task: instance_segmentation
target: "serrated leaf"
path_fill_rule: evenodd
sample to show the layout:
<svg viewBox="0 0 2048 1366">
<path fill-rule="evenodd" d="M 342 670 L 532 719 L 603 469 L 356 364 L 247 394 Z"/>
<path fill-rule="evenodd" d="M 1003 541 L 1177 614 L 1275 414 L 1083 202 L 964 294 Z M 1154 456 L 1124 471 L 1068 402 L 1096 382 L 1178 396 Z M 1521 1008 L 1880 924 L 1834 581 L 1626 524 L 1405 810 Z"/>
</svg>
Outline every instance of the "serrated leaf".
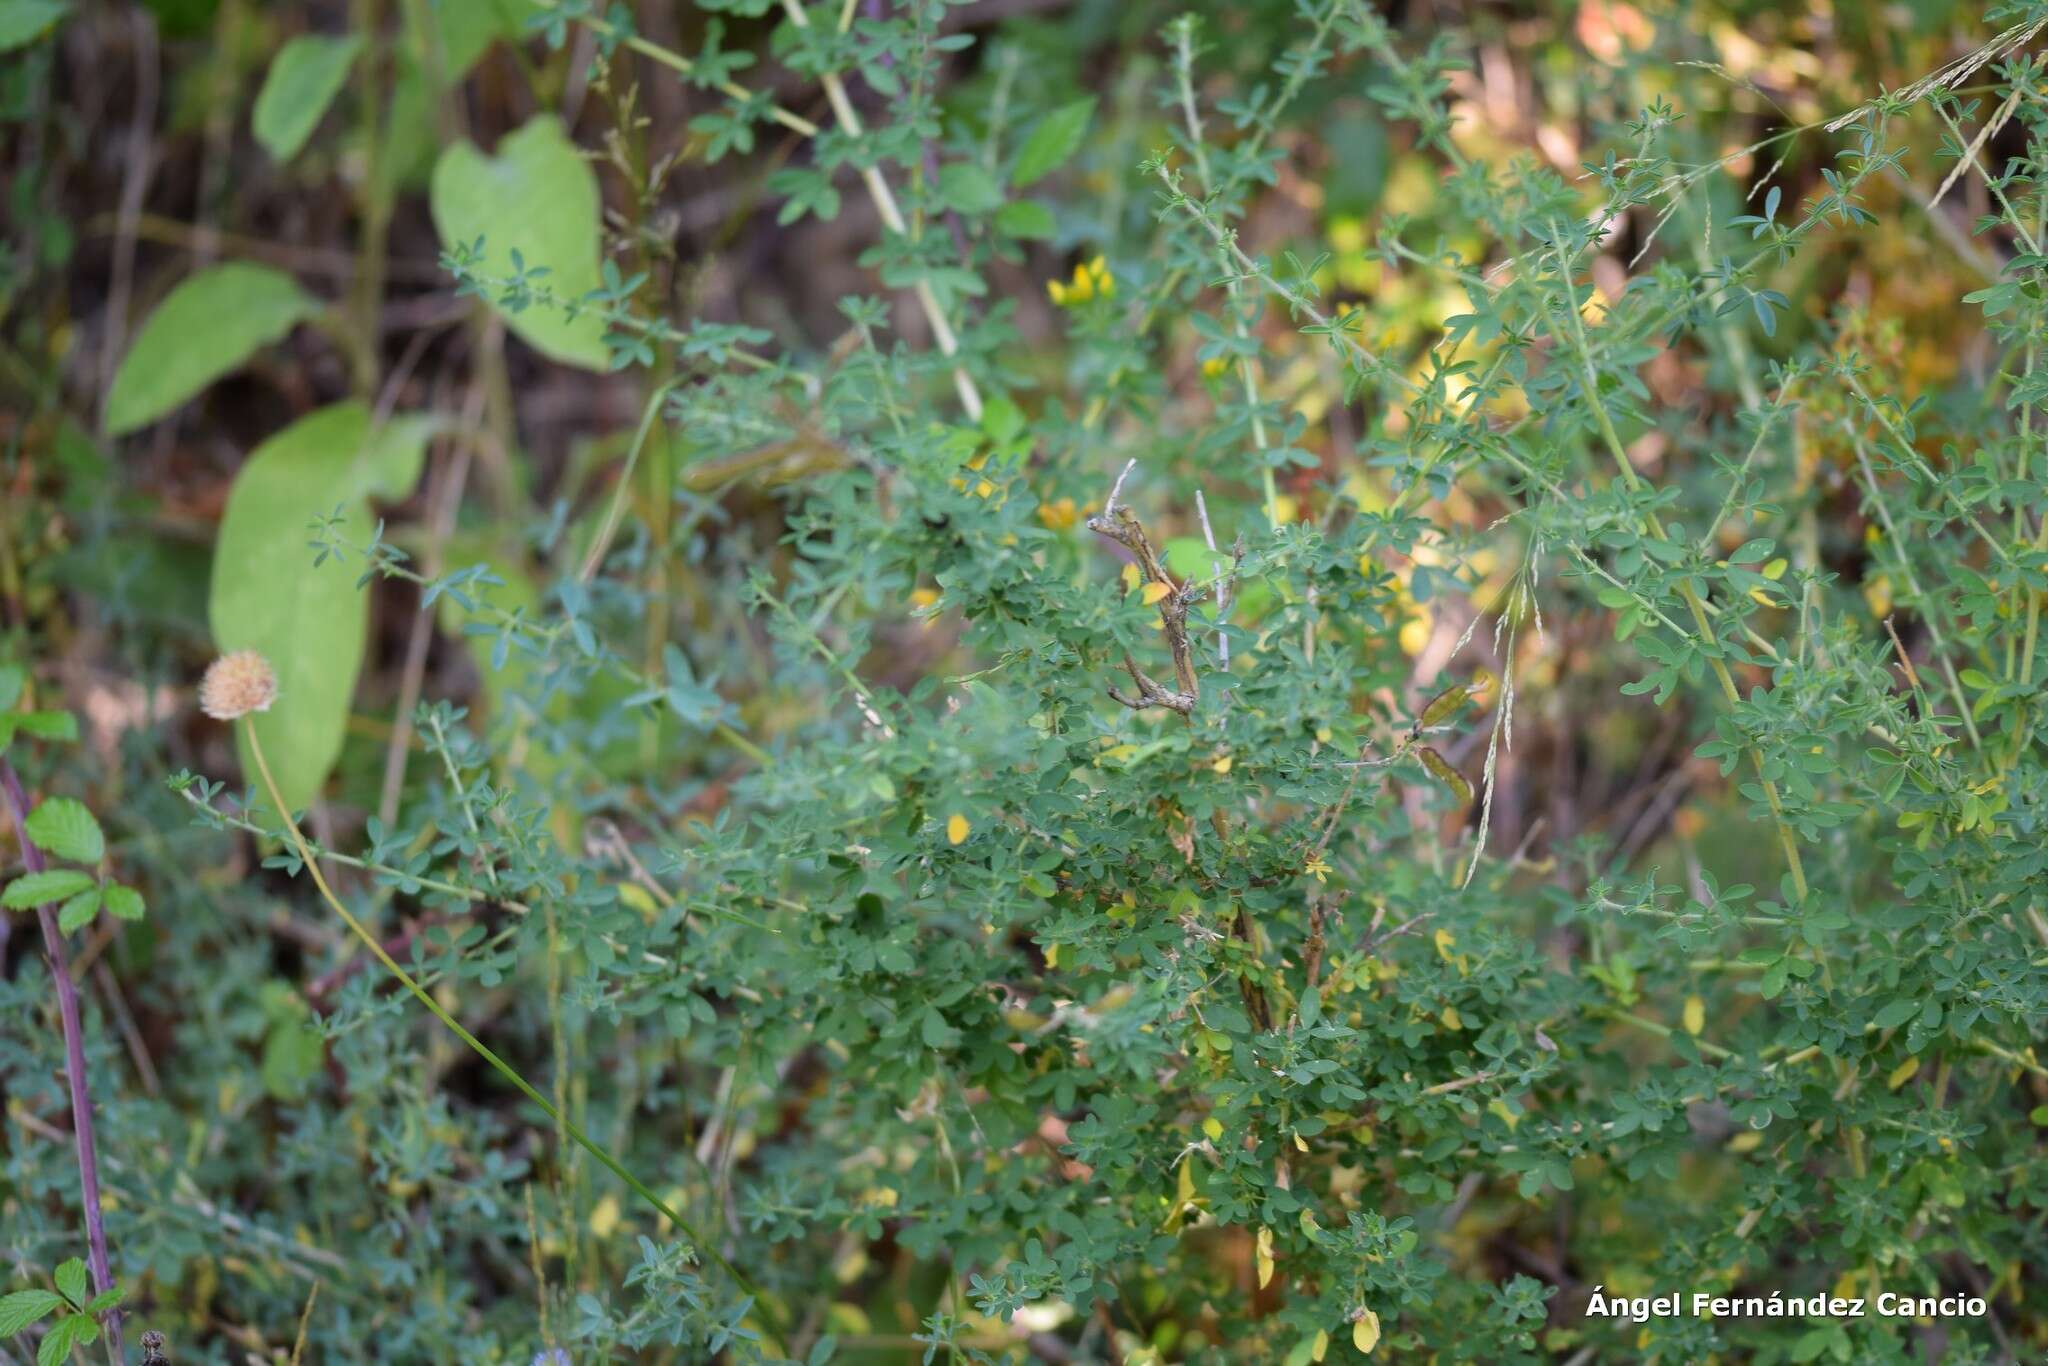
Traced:
<svg viewBox="0 0 2048 1366">
<path fill-rule="evenodd" d="M 108 884 L 101 891 L 103 905 L 109 913 L 120 919 L 133 921 L 143 919 L 146 909 L 144 898 L 135 889 L 119 884 Z"/>
<path fill-rule="evenodd" d="M 542 115 L 500 140 L 494 156 L 465 141 L 452 144 L 442 154 L 431 175 L 431 213 L 443 246 L 451 249 L 485 240 L 481 272 L 496 279 L 513 274 L 511 252 L 517 250 L 527 269 L 548 271 L 534 283 L 573 303 L 600 287 L 600 199 L 595 173 L 552 115 Z M 552 359 L 599 371 L 610 364 L 603 320 L 590 311 L 573 318 L 557 306 L 534 304 L 515 312 L 498 303 L 495 290 L 486 294 L 513 332 Z"/>
<path fill-rule="evenodd" d="M 215 380 L 241 367 L 261 348 L 282 339 L 297 323 L 318 314 L 323 306 L 285 273 L 253 263 L 231 262 L 196 272 L 175 288 L 146 320 L 120 364 L 108 397 L 104 427 L 109 435 L 121 435 L 159 419 L 199 393 Z"/>
<path fill-rule="evenodd" d="M 0 1299 L 0 1338 L 13 1336 L 56 1309 L 63 1307 L 64 1301 L 60 1296 L 48 1290 L 29 1289 L 11 1293 Z"/>
<path fill-rule="evenodd" d="M 1424 746 L 1419 751 L 1419 756 L 1426 769 L 1455 795 L 1461 803 L 1470 803 L 1473 795 L 1471 784 L 1432 747 Z"/>
<path fill-rule="evenodd" d="M 45 800 L 31 812 L 24 825 L 29 838 L 38 848 L 58 858 L 85 864 L 97 864 L 104 854 L 104 838 L 99 824 L 87 807 L 73 799 L 60 797 Z"/>
<path fill-rule="evenodd" d="M 283 163 L 297 155 L 346 81 L 363 44 L 360 35 L 338 36 L 307 34 L 290 39 L 272 61 L 252 112 L 252 128 L 255 138 L 276 161 Z"/>
<path fill-rule="evenodd" d="M 1018 187 L 1029 185 L 1056 169 L 1071 157 L 1081 144 L 1096 107 L 1096 97 L 1087 96 L 1056 109 L 1041 120 L 1026 139 L 1011 177 L 1011 185 Z"/>
<path fill-rule="evenodd" d="M 209 623 L 220 651 L 260 651 L 277 671 L 278 696 L 271 709 L 251 716 L 286 803 L 301 807 L 318 791 L 340 750 L 347 713 L 362 658 L 367 621 L 367 598 L 356 582 L 363 568 L 359 555 L 315 565 L 309 524 L 342 508 L 340 534 L 360 544 L 372 534 L 367 497 L 402 498 L 416 482 L 435 421 L 417 416 L 394 419 L 373 433 L 367 406 L 350 400 L 315 412 L 274 436 L 253 453 L 233 482 L 216 543 L 209 598 Z M 238 726 L 245 775 L 256 773 Z"/>
<path fill-rule="evenodd" d="M 60 908 L 58 914 L 58 925 L 61 932 L 68 934 L 73 933 L 89 924 L 98 911 L 101 901 L 101 890 L 95 886 L 70 897 Z"/>
<path fill-rule="evenodd" d="M 59 903 L 95 886 L 94 879 L 85 873 L 69 869 L 56 869 L 26 874 L 11 881 L 0 895 L 0 905 L 16 910 L 31 909 L 41 905 Z"/>
<path fill-rule="evenodd" d="M 89 1344 L 97 1339 L 99 1330 L 96 1322 L 87 1315 L 74 1314 L 57 1321 L 43 1339 L 38 1349 L 37 1366 L 56 1366 L 70 1356 L 74 1347 Z"/>
<path fill-rule="evenodd" d="M 82 1259 L 73 1257 L 60 1264 L 52 1275 L 58 1291 L 74 1304 L 82 1305 L 87 1298 L 88 1288 L 86 1269 Z"/>
<path fill-rule="evenodd" d="M 47 711 L 0 713 L 0 746 L 4 746 L 16 733 L 59 742 L 75 742 L 78 737 L 76 718 L 68 711 Z"/>
</svg>

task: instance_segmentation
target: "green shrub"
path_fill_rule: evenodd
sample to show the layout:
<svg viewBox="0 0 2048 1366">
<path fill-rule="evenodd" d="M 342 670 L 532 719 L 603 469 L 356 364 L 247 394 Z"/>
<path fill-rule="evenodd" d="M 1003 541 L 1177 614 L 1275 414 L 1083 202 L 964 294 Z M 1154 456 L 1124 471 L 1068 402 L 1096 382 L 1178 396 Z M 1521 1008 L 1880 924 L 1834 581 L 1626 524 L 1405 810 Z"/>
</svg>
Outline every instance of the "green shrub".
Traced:
<svg viewBox="0 0 2048 1366">
<path fill-rule="evenodd" d="M 2006 4 L 1958 62 L 1942 11 L 1889 45 L 1859 21 L 1819 60 L 1799 20 L 1603 4 L 1401 29 L 1358 0 L 1228 7 L 1203 18 L 1095 6 L 983 28 L 973 6 L 704 2 L 659 39 L 621 5 L 366 3 L 340 38 L 222 7 L 272 50 L 248 132 L 286 193 L 343 176 L 358 232 L 344 295 L 263 262 L 181 263 L 109 377 L 92 437 L 60 383 L 36 381 L 7 459 L 10 644 L 31 671 L 19 702 L 131 711 L 65 752 L 16 722 L 5 753 L 51 805 L 86 796 L 110 831 L 86 861 L 147 895 L 74 910 L 112 1258 L 132 1323 L 168 1333 L 174 1360 L 974 1360 L 2015 1360 L 2045 1341 L 2048 889 L 2040 618 L 2048 582 L 2043 326 L 2044 5 Z M 33 1299 L 82 1234 L 57 1026 L 7 1034 L 6 1250 Z M 328 368 L 233 467 L 202 595 L 140 459 L 153 423 L 243 430 L 209 385 L 313 352 Z M 420 351 L 387 349 L 397 242 L 432 233 L 461 331 L 460 403 L 405 398 Z M 675 184 L 746 198 L 744 284 L 716 287 L 676 249 Z M 276 702 L 223 728 L 156 700 L 229 650 L 275 666 Z M 628 396 L 637 421 L 580 416 L 572 447 L 519 401 L 527 391 Z M 23 220 L 8 297 L 49 301 L 49 222 Z M 27 965 L 0 986 L 7 1019 L 45 1018 L 50 978 Z M 23 376 L 64 355 L 44 319 L 9 315 Z M 458 136 L 487 97 L 502 137 Z"/>
</svg>

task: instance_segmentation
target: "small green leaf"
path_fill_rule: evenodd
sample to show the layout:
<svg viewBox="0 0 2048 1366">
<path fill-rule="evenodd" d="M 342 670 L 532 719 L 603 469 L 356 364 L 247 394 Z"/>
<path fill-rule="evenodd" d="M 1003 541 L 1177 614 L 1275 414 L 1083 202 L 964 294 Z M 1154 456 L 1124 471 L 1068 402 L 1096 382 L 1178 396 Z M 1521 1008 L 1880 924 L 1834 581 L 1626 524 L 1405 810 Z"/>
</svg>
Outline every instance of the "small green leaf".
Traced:
<svg viewBox="0 0 2048 1366">
<path fill-rule="evenodd" d="M 75 742 L 79 736 L 75 717 L 70 712 L 51 710 L 31 712 L 0 713 L 0 746 L 4 746 L 16 733 L 59 742 Z"/>
<path fill-rule="evenodd" d="M 82 1259 L 73 1257 L 60 1264 L 54 1271 L 53 1277 L 58 1291 L 74 1305 L 82 1306 L 88 1296 L 88 1286 L 86 1269 Z"/>
<path fill-rule="evenodd" d="M 993 176 L 983 167 L 971 162 L 957 162 L 942 167 L 938 179 L 938 194 L 946 205 L 963 213 L 979 215 L 992 212 L 1002 205 L 1002 189 Z"/>
<path fill-rule="evenodd" d="M 10 711 L 19 700 L 25 688 L 26 676 L 19 667 L 11 665 L 0 665 L 0 711 Z"/>
<path fill-rule="evenodd" d="M 1880 1029 L 1891 1029 L 1900 1026 L 1919 1011 L 1920 1007 L 1918 1001 L 1908 1000 L 1897 1000 L 1887 1005 L 1877 1013 L 1873 1022 Z"/>
<path fill-rule="evenodd" d="M 936 1049 L 951 1047 L 959 1042 L 961 1037 L 960 1031 L 948 1023 L 941 1012 L 935 1007 L 928 1006 L 924 1011 L 921 1023 L 921 1034 L 926 1046 Z"/>
<path fill-rule="evenodd" d="M 321 312 L 321 303 L 303 291 L 291 277 L 269 267 L 239 262 L 220 265 L 193 274 L 170 293 L 143 325 L 120 364 L 107 401 L 105 424 L 108 435 L 122 435 L 158 419 L 198 394 L 216 379 L 241 367 L 259 348 L 282 339 L 297 323 Z"/>
<path fill-rule="evenodd" d="M 58 916 L 59 929 L 66 934 L 73 933 L 89 924 L 98 911 L 101 901 L 101 891 L 97 886 L 69 898 L 60 908 Z"/>
<path fill-rule="evenodd" d="M 105 909 L 117 918 L 132 921 L 143 919 L 146 909 L 143 897 L 135 889 L 119 884 L 109 884 L 102 889 L 102 898 Z"/>
<path fill-rule="evenodd" d="M 30 909 L 40 905 L 60 902 L 96 886 L 93 878 L 76 870 L 58 869 L 27 874 L 12 881 L 0 895 L 0 904 L 9 909 Z"/>
<path fill-rule="evenodd" d="M 1047 175 L 1068 160 L 1080 146 L 1097 104 L 1096 97 L 1087 96 L 1056 109 L 1039 122 L 1025 142 L 1011 176 L 1012 186 L 1026 186 Z"/>
<path fill-rule="evenodd" d="M 60 19 L 69 12 L 70 6 L 67 0 L 0 0 L 0 53 L 9 52 L 39 39 Z"/>
<path fill-rule="evenodd" d="M 29 838 L 38 848 L 58 858 L 85 864 L 97 864 L 104 854 L 104 838 L 98 822 L 83 804 L 71 798 L 50 798 L 41 803 L 26 819 L 25 828 Z"/>
<path fill-rule="evenodd" d="M 62 1307 L 65 1303 L 60 1296 L 50 1291 L 38 1289 L 30 1289 L 11 1293 L 0 1299 L 0 1338 L 13 1336 L 51 1312 Z"/>
<path fill-rule="evenodd" d="M 486 241 L 480 272 L 496 280 L 512 276 L 515 249 L 528 272 L 544 270 L 531 284 L 549 290 L 558 301 L 573 303 L 600 287 L 600 201 L 595 173 L 552 115 L 540 115 L 501 140 L 494 157 L 465 141 L 448 146 L 431 174 L 430 209 L 443 246 L 452 249 Z M 518 336 L 554 360 L 595 370 L 607 369 L 609 358 L 603 319 L 587 311 L 573 318 L 558 305 L 534 303 L 516 311 L 499 303 L 496 289 L 485 294 Z"/>
<path fill-rule="evenodd" d="M 1057 228 L 1056 221 L 1050 210 L 1036 201 L 1019 200 L 1003 204 L 994 217 L 995 228 L 1006 236 L 1024 239 L 1046 239 L 1054 236 Z"/>
<path fill-rule="evenodd" d="M 309 34 L 291 38 L 273 59 L 254 107 L 251 124 L 257 141 L 280 163 L 288 161 L 301 149 L 348 78 L 363 41 L 358 34 L 343 37 Z"/>
</svg>

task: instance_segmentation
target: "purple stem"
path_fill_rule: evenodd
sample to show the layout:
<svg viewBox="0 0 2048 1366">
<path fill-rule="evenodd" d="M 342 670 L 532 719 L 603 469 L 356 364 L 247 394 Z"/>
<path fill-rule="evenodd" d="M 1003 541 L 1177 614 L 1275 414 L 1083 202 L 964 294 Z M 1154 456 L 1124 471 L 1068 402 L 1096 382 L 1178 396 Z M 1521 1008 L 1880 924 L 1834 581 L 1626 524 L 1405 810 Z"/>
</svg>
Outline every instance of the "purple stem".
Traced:
<svg viewBox="0 0 2048 1366">
<path fill-rule="evenodd" d="M 73 1126 L 88 1239 L 88 1261 L 95 1280 L 95 1293 L 104 1293 L 113 1286 L 103 1219 L 79 1003 L 54 905 L 45 904 L 36 908 L 56 988 L 64 1037 Z M 29 803 L 14 768 L 0 757 L 0 784 L 28 873 L 44 872 L 46 864 L 41 851 L 28 839 L 25 826 Z M 113 1356 L 122 1359 L 121 1313 L 117 1307 L 108 1309 L 101 1318 Z"/>
</svg>

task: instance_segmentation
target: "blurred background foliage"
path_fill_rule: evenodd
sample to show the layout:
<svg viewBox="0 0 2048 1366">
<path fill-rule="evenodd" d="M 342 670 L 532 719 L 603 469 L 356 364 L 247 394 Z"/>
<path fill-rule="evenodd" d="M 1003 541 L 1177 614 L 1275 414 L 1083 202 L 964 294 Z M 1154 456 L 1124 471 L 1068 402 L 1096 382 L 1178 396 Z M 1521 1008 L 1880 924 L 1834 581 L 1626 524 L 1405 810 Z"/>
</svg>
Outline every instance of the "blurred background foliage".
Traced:
<svg viewBox="0 0 2048 1366">
<path fill-rule="evenodd" d="M 365 589 L 366 643 L 336 762 L 311 804 L 310 830 L 415 874 L 504 858 L 585 918 L 572 930 L 491 906 L 467 920 L 400 879 L 351 880 L 454 999 L 594 1132 L 649 1159 L 757 1273 L 798 1239 L 771 1294 L 795 1334 L 769 1354 L 814 1350 L 829 1332 L 846 1360 L 924 1357 L 942 1301 L 947 1349 L 1058 1361 L 1321 1358 L 1313 1328 L 1261 1293 L 1257 1218 L 1188 1238 L 1241 1304 L 1219 1319 L 1171 1276 L 1068 1316 L 977 1312 L 894 1194 L 848 1153 L 854 1186 L 829 1223 L 777 1220 L 828 1063 L 772 1043 L 753 1050 L 742 964 L 774 972 L 773 945 L 702 969 L 698 994 L 635 993 L 589 966 L 632 921 L 634 945 L 682 933 L 655 861 L 685 828 L 735 866 L 755 819 L 820 822 L 841 799 L 821 769 L 762 774 L 711 727 L 775 752 L 844 741 L 841 662 L 882 695 L 999 661 L 962 643 L 961 592 L 893 561 L 851 590 L 856 628 L 813 589 L 835 510 L 863 526 L 835 422 L 876 371 L 922 387 L 913 410 L 951 401 L 909 292 L 878 283 L 877 215 L 843 168 L 839 212 L 788 214 L 806 139 L 770 123 L 728 146 L 717 101 L 591 25 L 557 25 L 524 0 L 0 5 L 21 27 L 0 59 L 0 658 L 28 667 L 34 698 L 78 713 L 70 755 L 12 750 L 32 787 L 84 798 L 111 832 L 111 863 L 149 895 L 143 926 L 101 919 L 73 948 L 88 998 L 110 1227 L 138 1320 L 167 1329 L 181 1361 L 714 1359 L 700 1335 L 683 1345 L 635 1338 L 704 1288 L 662 1246 L 675 1232 L 550 1138 L 446 1038 L 427 1032 L 297 892 L 273 843 L 194 814 L 165 775 L 190 770 L 231 784 L 234 747 L 195 712 L 190 685 L 222 637 L 213 549 L 237 473 L 280 430 L 352 398 L 376 412 L 441 414 L 418 478 L 375 499 L 387 541 L 426 579 L 489 564 L 501 583 L 481 607 L 376 577 Z M 1262 259 L 1294 254 L 1329 310 L 1399 373 L 1427 386 L 1445 363 L 1501 354 L 1470 322 L 1524 248 L 1521 210 L 1445 166 L 1479 167 L 1592 210 L 1591 174 L 1648 108 L 1675 110 L 1662 153 L 1709 169 L 1695 194 L 1637 207 L 1586 257 L 1590 318 L 1617 304 L 1637 275 L 1708 272 L 1753 248 L 1741 216 L 1822 195 L 1849 137 L 1818 126 L 1910 84 L 2029 15 L 1923 0 L 1898 4 L 1424 0 L 1378 6 L 1398 51 L 1448 59 L 1432 98 L 1450 121 L 1432 147 L 1415 119 L 1394 118 L 1371 84 L 1390 77 L 1372 51 L 1350 51 L 1301 87 L 1272 136 L 1271 178 L 1247 175 L 1231 206 L 1241 241 Z M 1253 319 L 1263 389 L 1289 448 L 1269 490 L 1245 456 L 1214 260 L 1162 231 L 1153 153 L 1182 143 L 1167 6 L 1126 0 L 992 0 L 936 8 L 920 29 L 948 152 L 989 143 L 1085 97 L 1095 101 L 1024 231 L 996 233 L 945 197 L 913 201 L 920 226 L 957 237 L 975 275 L 947 295 L 990 394 L 1013 393 L 1043 444 L 1019 521 L 1068 547 L 1051 553 L 1069 579 L 1087 574 L 1093 547 L 1081 522 L 1133 458 L 1171 566 L 1198 577 L 1210 559 L 1192 493 L 1249 527 L 1386 510 L 1415 472 L 1386 457 L 1415 420 L 1392 386 L 1349 385 L 1338 352 L 1275 305 Z M 1715 757 L 1703 709 L 1619 691 L 1646 672 L 1615 637 L 1615 603 L 1545 592 L 1543 629 L 1495 633 L 1493 611 L 1528 573 L 1522 546 L 1494 532 L 1514 505 L 1498 471 L 1473 468 L 1431 490 L 1441 540 L 1386 559 L 1360 592 L 1374 693 L 1419 706 L 1448 671 L 1492 708 L 1513 676 L 1513 744 L 1487 759 L 1487 722 L 1446 746 L 1478 787 L 1489 764 L 1487 846 L 1525 904 L 1549 909 L 1515 929 L 1556 964 L 1592 963 L 1615 1001 L 1644 967 L 1576 923 L 1619 880 L 1676 883 L 1710 907 L 1734 883 L 1777 886 L 1777 846 Z M 1769 364 L 1855 354 L 1870 391 L 1916 410 L 1915 448 L 1931 461 L 2010 428 L 1988 395 L 2012 361 L 1978 310 L 1959 301 L 1999 283 L 2011 244 L 1985 177 L 1941 152 L 1952 134 L 1924 105 L 1889 122 L 1898 153 L 1859 184 L 1872 223 L 1771 264 L 1770 327 L 1676 328 L 1619 367 L 1633 376 L 1627 457 L 1651 481 L 1718 503 L 1738 451 L 1733 414 Z M 1468 1347 L 1422 1337 L 1380 1350 L 1446 1358 L 2025 1356 L 2047 1343 L 2039 1189 L 1962 1281 L 1998 1303 L 1996 1333 L 1929 1324 L 1877 1340 L 1791 1331 L 1731 1347 L 1580 1318 L 1588 1291 L 1663 1287 L 1660 1240 L 1696 1190 L 1702 1206 L 1734 1197 L 1716 1154 L 1754 1150 L 1725 1112 L 1695 1117 L 1683 1177 L 1641 1203 L 1612 1171 L 1580 1196 L 1489 1179 L 1411 1189 L 1439 1273 L 1505 1298 L 1439 1301 L 1510 1326 Z M 488 149 L 555 110 L 601 193 L 603 255 L 644 313 L 748 330 L 817 379 L 746 391 L 711 382 L 656 396 L 646 370 L 577 366 L 530 343 L 543 313 L 499 315 L 450 274 L 450 211 L 509 246 L 544 208 L 519 194 L 481 209 L 490 169 L 436 205 L 443 150 L 463 138 Z M 79 1249 L 59 1055 L 35 936 L 4 941 L 0 1245 L 22 1284 Z M 1792 414 L 1775 497 L 1791 506 L 1802 571 L 1824 571 L 1867 641 L 1891 618 L 1925 661 L 1915 590 L 1859 482 L 1852 398 L 1816 384 Z M 163 419 L 120 427 L 115 380 L 145 318 L 193 272 L 230 260 L 282 271 L 308 294 L 252 358 Z M 834 113 L 788 24 L 763 5 L 618 4 L 612 31 L 673 51 L 758 54 L 735 78 L 820 125 Z M 1203 6 L 1196 90 L 1219 146 L 1243 145 L 1230 111 L 1264 90 L 1313 17 L 1288 3 Z M 259 138 L 266 77 L 292 40 L 355 34 L 366 52 L 313 125 Z M 668 713 L 623 706 L 639 689 L 614 675 L 564 683 L 564 665 L 503 644 L 529 619 L 619 626 L 617 649 L 646 677 L 690 690 Z M 1477 807 L 1445 802 L 1425 780 L 1400 785 L 1374 817 L 1441 843 L 1423 897 L 1469 857 Z M 566 583 L 619 496 L 627 521 L 580 616 Z M 478 856 L 482 808 L 561 852 Z M 1013 737 L 955 759 L 993 811 Z M 1699 1036 L 1685 962 L 1660 985 L 1667 1032 Z M 853 99 L 882 130 L 905 96 L 879 64 Z M 2021 1115 L 2048 1098 L 2027 1050 L 2010 1070 Z M 1248 620 L 1294 603 L 1275 581 L 1245 585 Z M 1985 142 L 1996 166 L 2032 146 L 2025 118 Z M 1038 1138 L 1049 1151 L 1083 1118 L 1070 1094 Z M 1524 391 L 1490 393 L 1484 420 L 1531 415 Z M 1828 876 L 1851 905 L 1882 867 Z M 1022 1034 L 1066 997 L 1018 998 Z M 1758 1004 L 1741 988 L 1714 994 L 1714 1021 Z M 1413 938 L 1440 965 L 1471 940 Z M 1996 1161 L 2038 1165 L 2030 1129 Z M 1912 1198 L 1958 1203 L 1931 1168 Z M 1657 1041 L 1613 1030 L 1631 1066 Z M 922 1042 L 943 1052 L 959 1032 L 943 1015 Z"/>
</svg>

